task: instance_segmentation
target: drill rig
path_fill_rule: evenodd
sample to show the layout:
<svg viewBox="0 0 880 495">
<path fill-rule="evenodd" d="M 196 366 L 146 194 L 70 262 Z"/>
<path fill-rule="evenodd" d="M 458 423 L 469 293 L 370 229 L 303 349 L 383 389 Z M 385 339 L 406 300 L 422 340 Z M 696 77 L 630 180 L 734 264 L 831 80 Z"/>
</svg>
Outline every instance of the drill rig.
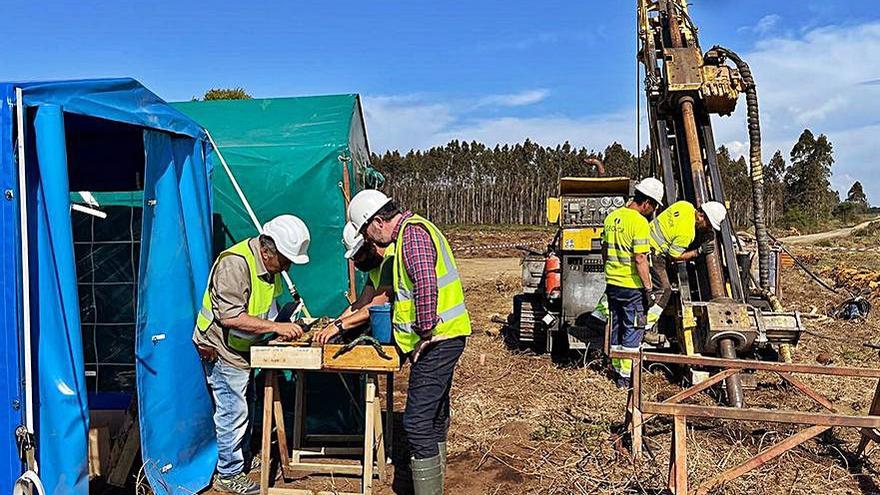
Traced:
<svg viewBox="0 0 880 495">
<path fill-rule="evenodd" d="M 730 115 L 734 110 L 740 93 L 745 93 L 748 104 L 751 170 L 760 280 L 751 280 L 737 258 L 739 244 L 728 221 L 715 237 L 716 251 L 694 263 L 674 263 L 670 277 L 675 287 L 674 297 L 658 327 L 685 354 L 719 355 L 725 358 L 748 357 L 763 347 L 795 345 L 803 329 L 798 313 L 784 313 L 777 299 L 770 295 L 770 251 L 763 219 L 763 181 L 761 167 L 760 133 L 755 85 L 747 64 L 733 52 L 717 46 L 703 53 L 699 45 L 698 31 L 690 16 L 685 0 L 638 0 L 639 60 L 645 70 L 644 88 L 647 100 L 653 175 L 661 178 L 665 186 L 667 204 L 686 199 L 698 207 L 706 201 L 725 202 L 710 115 Z M 725 381 L 728 405 L 743 407 L 743 395 L 740 377 L 735 375 Z"/>
</svg>

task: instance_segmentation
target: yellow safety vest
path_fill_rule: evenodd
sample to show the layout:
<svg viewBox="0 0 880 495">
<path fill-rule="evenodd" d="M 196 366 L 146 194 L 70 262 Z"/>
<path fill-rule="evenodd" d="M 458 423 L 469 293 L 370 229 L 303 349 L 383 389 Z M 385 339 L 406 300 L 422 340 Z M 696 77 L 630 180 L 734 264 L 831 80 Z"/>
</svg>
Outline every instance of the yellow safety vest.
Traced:
<svg viewBox="0 0 880 495">
<path fill-rule="evenodd" d="M 642 289 L 644 285 L 638 273 L 633 257 L 637 254 L 646 254 L 650 253 L 649 238 L 649 225 L 647 220 L 642 214 L 628 207 L 621 207 L 611 213 L 606 217 L 603 228 L 603 239 L 607 249 L 607 256 L 605 264 L 606 283 L 619 287 L 635 289 Z"/>
<path fill-rule="evenodd" d="M 650 225 L 651 245 L 654 252 L 664 255 L 668 255 L 678 259 L 695 239 L 695 217 L 696 209 L 694 205 L 687 201 L 678 201 L 667 208 L 656 217 Z"/>
<path fill-rule="evenodd" d="M 437 314 L 440 320 L 433 330 L 433 336 L 449 338 L 471 335 L 471 322 L 465 304 L 462 284 L 451 249 L 445 237 L 435 225 L 418 215 L 414 215 L 404 221 L 399 230 L 393 263 L 393 286 L 395 297 L 393 306 L 392 319 L 395 340 L 399 348 L 405 353 L 411 352 L 421 337 L 413 331 L 413 325 L 416 321 L 416 309 L 413 297 L 414 284 L 407 273 L 403 259 L 403 233 L 408 225 L 417 224 L 425 227 L 432 240 L 437 253 L 435 269 L 437 278 L 438 290 Z"/>
<path fill-rule="evenodd" d="M 368 277 L 374 289 L 379 287 L 382 273 L 388 261 L 393 258 L 395 250 L 395 245 L 393 243 L 384 250 L 383 259 L 379 266 L 367 272 Z"/>
<path fill-rule="evenodd" d="M 274 283 L 267 282 L 258 275 L 256 259 L 249 245 L 249 240 L 245 240 L 220 253 L 211 270 L 211 274 L 203 298 L 203 303 L 197 318 L 197 328 L 204 333 L 214 321 L 214 317 L 210 297 L 210 282 L 218 262 L 223 258 L 230 255 L 242 256 L 246 260 L 250 273 L 250 293 L 247 310 L 247 314 L 263 319 L 267 318 L 274 301 L 283 291 L 281 280 L 277 274 L 273 276 Z M 229 328 L 226 338 L 227 345 L 234 350 L 242 352 L 248 352 L 251 346 L 258 341 L 267 339 L 269 335 L 260 335 Z"/>
</svg>

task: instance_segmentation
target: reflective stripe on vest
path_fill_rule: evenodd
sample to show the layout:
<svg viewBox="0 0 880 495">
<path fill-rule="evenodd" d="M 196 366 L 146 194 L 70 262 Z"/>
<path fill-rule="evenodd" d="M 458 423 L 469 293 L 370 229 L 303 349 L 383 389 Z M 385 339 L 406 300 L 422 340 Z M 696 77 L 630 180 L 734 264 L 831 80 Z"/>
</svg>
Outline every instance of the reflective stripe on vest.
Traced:
<svg viewBox="0 0 880 495">
<path fill-rule="evenodd" d="M 197 328 L 203 332 L 207 331 L 214 319 L 210 295 L 210 285 L 213 274 L 219 261 L 226 256 L 235 255 L 243 257 L 246 261 L 249 269 L 250 279 L 250 296 L 248 301 L 247 314 L 264 319 L 270 316 L 274 301 L 283 291 L 280 276 L 274 275 L 274 283 L 267 282 L 258 275 L 256 259 L 249 245 L 249 240 L 245 240 L 220 253 L 211 270 L 208 281 L 208 285 L 203 296 L 203 303 L 197 318 Z M 249 352 L 250 346 L 258 341 L 267 339 L 267 335 L 260 335 L 233 329 L 224 329 L 226 334 L 226 344 L 232 349 L 242 352 Z"/>
<path fill-rule="evenodd" d="M 411 352 L 420 338 L 414 331 L 413 326 L 416 322 L 416 309 L 413 294 L 414 284 L 406 271 L 403 259 L 403 245 L 402 241 L 405 228 L 410 225 L 417 224 L 423 226 L 430 235 L 437 253 L 435 268 L 438 288 L 437 313 L 439 321 L 433 330 L 433 335 L 448 338 L 471 335 L 471 323 L 465 304 L 462 284 L 451 249 L 445 237 L 435 225 L 418 215 L 414 215 L 403 222 L 399 230 L 393 262 L 393 285 L 395 296 L 392 318 L 396 343 L 404 353 Z"/>
</svg>

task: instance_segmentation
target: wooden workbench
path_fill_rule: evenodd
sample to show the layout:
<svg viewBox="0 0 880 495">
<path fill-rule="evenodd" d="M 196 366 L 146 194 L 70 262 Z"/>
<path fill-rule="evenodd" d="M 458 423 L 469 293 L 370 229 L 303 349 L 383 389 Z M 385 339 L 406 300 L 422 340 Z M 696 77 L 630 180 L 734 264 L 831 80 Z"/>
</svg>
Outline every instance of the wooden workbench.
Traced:
<svg viewBox="0 0 880 495">
<path fill-rule="evenodd" d="M 271 435 L 275 428 L 280 455 L 280 466 L 284 477 L 295 471 L 317 474 L 360 476 L 361 480 L 361 491 L 356 493 L 340 493 L 337 495 L 371 495 L 372 481 L 376 474 L 384 482 L 386 473 L 386 445 L 390 446 L 393 416 L 393 373 L 400 369 L 400 358 L 394 346 L 383 346 L 383 350 L 393 359 L 383 359 L 371 346 L 357 346 L 334 360 L 333 355 L 343 346 L 331 344 L 320 347 L 293 344 L 287 345 L 256 346 L 251 349 L 251 365 L 265 371 L 260 487 L 262 495 L 316 495 L 312 490 L 268 487 L 271 464 Z M 363 447 L 303 447 L 305 418 L 304 371 L 364 374 L 365 380 Z M 295 410 L 292 440 L 292 449 L 288 450 L 285 426 L 276 370 L 292 370 L 296 376 L 294 406 Z M 342 456 L 361 455 L 360 464 L 305 462 L 303 458 Z M 386 411 L 384 429 L 380 403 L 377 399 L 379 373 L 386 374 Z M 314 435 L 310 439 L 317 441 L 356 440 L 357 436 L 335 435 Z"/>
</svg>

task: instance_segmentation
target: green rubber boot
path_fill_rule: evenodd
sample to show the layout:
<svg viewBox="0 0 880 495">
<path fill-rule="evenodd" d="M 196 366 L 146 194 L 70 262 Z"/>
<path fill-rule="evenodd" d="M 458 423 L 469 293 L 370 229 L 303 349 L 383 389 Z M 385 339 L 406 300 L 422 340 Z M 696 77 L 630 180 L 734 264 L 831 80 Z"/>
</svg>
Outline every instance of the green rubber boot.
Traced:
<svg viewBox="0 0 880 495">
<path fill-rule="evenodd" d="M 443 442 L 438 442 L 438 446 L 440 459 L 441 483 L 441 493 L 444 493 L 445 487 L 445 478 L 447 463 L 447 445 L 445 441 Z"/>
<path fill-rule="evenodd" d="M 425 459 L 411 459 L 411 465 L 414 495 L 442 495 L 443 491 L 443 479 L 441 469 L 441 455 L 436 456 Z"/>
</svg>

